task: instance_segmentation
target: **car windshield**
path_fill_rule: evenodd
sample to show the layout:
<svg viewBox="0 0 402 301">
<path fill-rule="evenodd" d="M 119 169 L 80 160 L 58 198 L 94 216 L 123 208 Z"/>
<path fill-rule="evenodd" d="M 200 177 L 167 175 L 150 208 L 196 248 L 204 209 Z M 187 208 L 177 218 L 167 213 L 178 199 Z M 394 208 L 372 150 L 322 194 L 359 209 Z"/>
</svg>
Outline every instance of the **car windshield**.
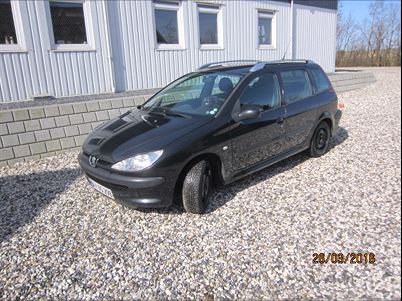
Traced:
<svg viewBox="0 0 402 301">
<path fill-rule="evenodd" d="M 216 114 L 232 91 L 239 82 L 243 76 L 235 74 L 230 74 L 223 72 L 212 72 L 214 73 L 192 74 L 184 77 L 178 81 L 172 83 L 144 104 L 143 109 L 155 112 L 162 112 L 166 114 L 174 114 L 180 116 L 212 116 Z"/>
</svg>

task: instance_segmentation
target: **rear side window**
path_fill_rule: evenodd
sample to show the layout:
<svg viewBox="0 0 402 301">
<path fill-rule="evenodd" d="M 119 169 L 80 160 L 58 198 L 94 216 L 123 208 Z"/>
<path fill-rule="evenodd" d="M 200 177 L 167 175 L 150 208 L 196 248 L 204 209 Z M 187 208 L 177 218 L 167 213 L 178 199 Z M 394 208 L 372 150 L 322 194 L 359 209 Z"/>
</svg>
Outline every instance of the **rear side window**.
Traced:
<svg viewBox="0 0 402 301">
<path fill-rule="evenodd" d="M 320 93 L 329 90 L 330 86 L 330 85 L 325 74 L 324 74 L 322 70 L 318 69 L 311 69 L 311 73 L 315 83 L 316 87 L 316 93 Z"/>
<path fill-rule="evenodd" d="M 303 70 L 293 70 L 287 71 L 280 72 L 283 80 L 285 92 L 285 98 L 288 103 L 296 102 L 296 101 L 312 96 L 312 91 L 310 83 L 307 72 Z"/>
<path fill-rule="evenodd" d="M 257 106 L 263 110 L 268 110 L 276 107 L 280 105 L 280 90 L 278 80 L 276 75 L 272 73 L 268 73 L 262 75 L 255 78 L 248 84 L 243 93 L 240 97 L 240 109 L 243 110 L 250 106 Z"/>
</svg>

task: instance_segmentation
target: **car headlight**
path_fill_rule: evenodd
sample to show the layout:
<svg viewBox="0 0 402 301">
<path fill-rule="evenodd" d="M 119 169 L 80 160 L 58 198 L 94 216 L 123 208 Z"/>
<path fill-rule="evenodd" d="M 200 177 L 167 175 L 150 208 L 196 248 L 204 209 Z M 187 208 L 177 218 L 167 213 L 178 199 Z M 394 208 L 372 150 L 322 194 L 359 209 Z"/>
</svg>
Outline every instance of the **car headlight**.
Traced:
<svg viewBox="0 0 402 301">
<path fill-rule="evenodd" d="M 143 154 L 139 154 L 131 158 L 126 159 L 121 161 L 117 163 L 112 166 L 112 169 L 123 171 L 139 171 L 145 169 L 149 167 L 157 161 L 161 156 L 163 152 L 163 150 L 157 150 L 159 151 L 155 151 Z"/>
</svg>

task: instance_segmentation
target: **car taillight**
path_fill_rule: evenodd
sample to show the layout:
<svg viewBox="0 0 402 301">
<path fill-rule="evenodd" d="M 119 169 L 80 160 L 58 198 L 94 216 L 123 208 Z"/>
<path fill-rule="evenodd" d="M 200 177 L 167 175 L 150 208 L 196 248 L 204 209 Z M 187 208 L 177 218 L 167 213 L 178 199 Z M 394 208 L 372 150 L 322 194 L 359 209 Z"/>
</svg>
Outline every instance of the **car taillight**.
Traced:
<svg viewBox="0 0 402 301">
<path fill-rule="evenodd" d="M 341 110 L 345 108 L 345 107 L 344 103 L 340 102 L 338 104 L 338 109 L 342 109 Z"/>
</svg>

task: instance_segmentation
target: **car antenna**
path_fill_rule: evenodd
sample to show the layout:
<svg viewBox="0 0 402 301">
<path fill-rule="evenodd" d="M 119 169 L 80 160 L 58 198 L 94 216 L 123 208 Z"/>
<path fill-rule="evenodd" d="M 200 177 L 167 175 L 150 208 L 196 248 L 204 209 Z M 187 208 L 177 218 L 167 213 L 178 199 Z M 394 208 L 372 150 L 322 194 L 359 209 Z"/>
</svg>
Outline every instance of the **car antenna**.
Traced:
<svg viewBox="0 0 402 301">
<path fill-rule="evenodd" d="M 284 61 L 288 51 L 290 43 L 292 38 L 290 38 L 287 44 L 285 52 L 281 60 Z"/>
</svg>

